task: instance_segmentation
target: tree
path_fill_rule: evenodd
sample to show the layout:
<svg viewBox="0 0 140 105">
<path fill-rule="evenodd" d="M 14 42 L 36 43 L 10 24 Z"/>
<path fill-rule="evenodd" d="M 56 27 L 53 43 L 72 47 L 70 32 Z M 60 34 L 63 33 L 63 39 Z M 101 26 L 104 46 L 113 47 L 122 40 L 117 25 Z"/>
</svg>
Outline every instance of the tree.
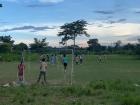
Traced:
<svg viewBox="0 0 140 105">
<path fill-rule="evenodd" d="M 18 51 L 27 50 L 28 48 L 28 46 L 24 43 L 21 43 L 14 45 L 14 50 Z"/>
<path fill-rule="evenodd" d="M 122 42 L 120 41 L 122 40 L 118 40 L 115 44 L 115 48 L 118 49 L 120 47 L 121 47 Z"/>
<path fill-rule="evenodd" d="M 45 49 L 48 45 L 47 41 L 46 43 L 46 38 L 44 38 L 40 40 L 36 38 L 34 38 L 34 43 L 30 44 L 30 49 L 33 50 L 37 51 L 44 50 L 44 47 Z"/>
<path fill-rule="evenodd" d="M 77 36 L 81 36 L 84 35 L 88 37 L 89 37 L 89 36 L 86 31 L 88 29 L 84 28 L 87 26 L 87 22 L 84 20 L 78 20 L 76 21 L 75 21 L 71 23 L 67 23 L 60 27 L 60 28 L 62 31 L 57 34 L 59 35 L 57 36 L 62 37 L 62 42 L 66 43 L 68 40 L 72 39 L 74 43 L 73 46 L 74 44 L 74 50 L 75 52 L 76 38 Z"/>
<path fill-rule="evenodd" d="M 140 44 L 140 39 L 138 39 L 138 43 Z"/>
<path fill-rule="evenodd" d="M 114 51 L 117 53 L 121 53 L 122 50 L 121 47 L 122 49 L 121 44 L 122 44 L 121 40 L 119 40 L 113 44 L 116 45 L 114 47 Z"/>
<path fill-rule="evenodd" d="M 0 45 L 0 53 L 6 53 L 11 52 L 11 45 L 7 43 L 4 43 Z"/>
<path fill-rule="evenodd" d="M 89 48 L 90 51 L 99 52 L 101 49 L 101 45 L 99 43 L 98 39 L 89 39 L 89 41 L 87 41 Z"/>
<path fill-rule="evenodd" d="M 135 46 L 133 44 L 129 43 L 123 46 L 124 51 L 125 50 L 132 50 L 132 52 L 135 48 Z"/>
<path fill-rule="evenodd" d="M 140 39 L 138 39 L 138 44 L 136 44 L 136 54 L 139 54 L 140 56 Z"/>
<path fill-rule="evenodd" d="M 0 42 L 4 43 L 8 43 L 12 45 L 14 44 L 14 40 L 11 39 L 13 38 L 9 35 L 10 36 L 0 36 Z"/>
<path fill-rule="evenodd" d="M 9 52 L 7 51 L 11 52 L 13 47 L 14 42 L 15 41 L 11 39 L 13 38 L 9 35 L 10 36 L 0 36 L 0 45 L 1 51 L 3 48 L 3 51 L 0 52 Z M 5 48 L 4 49 L 4 47 L 5 47 Z M 9 51 L 9 49 L 10 49 L 10 50 Z"/>
</svg>

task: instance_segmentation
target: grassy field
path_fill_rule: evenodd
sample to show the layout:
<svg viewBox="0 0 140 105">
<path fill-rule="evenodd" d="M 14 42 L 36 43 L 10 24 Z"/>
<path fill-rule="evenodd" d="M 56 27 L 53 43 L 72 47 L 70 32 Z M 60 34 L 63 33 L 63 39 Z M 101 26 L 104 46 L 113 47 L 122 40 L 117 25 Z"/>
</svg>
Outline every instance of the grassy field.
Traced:
<svg viewBox="0 0 140 105">
<path fill-rule="evenodd" d="M 26 67 L 25 76 L 27 83 L 33 83 L 29 86 L 14 87 L 10 87 L 6 88 L 0 87 L 0 105 L 140 105 L 140 88 L 138 84 L 140 84 L 140 61 L 137 56 L 123 55 L 107 55 L 105 60 L 99 63 L 97 60 L 97 56 L 93 55 L 86 55 L 84 59 L 84 63 L 81 65 L 74 65 L 73 82 L 73 86 L 67 85 L 70 81 L 71 60 L 69 63 L 67 74 L 66 84 L 64 82 L 63 67 L 60 61 L 55 66 L 49 64 L 47 77 L 48 79 L 48 85 L 45 86 L 41 85 L 35 85 L 39 71 L 39 62 L 26 62 Z M 0 69 L 0 84 L 2 84 L 13 81 L 17 79 L 16 73 L 17 69 L 17 62 L 1 62 Z"/>
</svg>

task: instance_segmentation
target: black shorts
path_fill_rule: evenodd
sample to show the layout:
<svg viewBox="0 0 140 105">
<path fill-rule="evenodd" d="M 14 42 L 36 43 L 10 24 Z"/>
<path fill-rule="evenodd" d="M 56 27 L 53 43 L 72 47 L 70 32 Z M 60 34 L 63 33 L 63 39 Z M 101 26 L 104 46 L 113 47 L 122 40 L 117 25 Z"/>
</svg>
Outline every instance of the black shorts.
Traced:
<svg viewBox="0 0 140 105">
<path fill-rule="evenodd" d="M 65 68 L 67 65 L 67 63 L 64 63 Z"/>
</svg>

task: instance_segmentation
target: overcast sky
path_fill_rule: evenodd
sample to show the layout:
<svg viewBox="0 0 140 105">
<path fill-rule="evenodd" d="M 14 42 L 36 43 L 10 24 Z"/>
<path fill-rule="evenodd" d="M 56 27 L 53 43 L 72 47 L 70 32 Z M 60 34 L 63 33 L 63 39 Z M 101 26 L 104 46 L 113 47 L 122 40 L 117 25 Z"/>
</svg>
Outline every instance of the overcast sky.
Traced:
<svg viewBox="0 0 140 105">
<path fill-rule="evenodd" d="M 49 45 L 56 46 L 58 46 L 58 42 L 61 40 L 57 36 L 57 34 L 59 30 L 59 26 L 63 25 L 65 23 L 71 22 L 79 19 L 83 19 L 87 21 L 89 23 L 87 27 L 87 32 L 92 36 L 88 38 L 84 37 L 80 38 L 78 36 L 77 40 L 77 44 L 80 46 L 87 46 L 86 41 L 91 38 L 98 38 L 101 44 L 110 44 L 118 40 L 122 40 L 125 43 L 132 42 L 130 43 L 135 43 L 140 36 L 140 0 L 0 0 L 0 4 L 1 2 L 3 4 L 3 8 L 0 8 L 0 35 L 11 35 L 16 42 L 14 43 L 18 43 L 23 42 L 28 44 L 32 42 L 34 37 L 41 38 L 47 37 L 47 41 L 49 42 Z M 73 42 L 68 42 L 71 43 Z"/>
</svg>

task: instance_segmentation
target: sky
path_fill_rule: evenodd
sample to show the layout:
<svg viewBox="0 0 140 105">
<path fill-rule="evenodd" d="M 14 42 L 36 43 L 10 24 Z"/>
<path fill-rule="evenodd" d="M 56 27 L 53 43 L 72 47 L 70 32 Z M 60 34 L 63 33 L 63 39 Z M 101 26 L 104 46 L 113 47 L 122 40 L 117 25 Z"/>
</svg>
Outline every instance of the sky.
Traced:
<svg viewBox="0 0 140 105">
<path fill-rule="evenodd" d="M 124 43 L 137 43 L 137 39 L 140 38 L 140 17 L 139 19 L 140 13 L 140 0 L 0 0 L 0 3 L 4 5 L 3 6 L 0 10 L 0 36 L 9 35 L 11 35 L 14 40 L 15 40 L 15 44 L 17 44 L 21 42 L 28 44 L 32 43 L 34 38 L 38 38 L 41 39 L 45 37 L 47 38 L 47 42 L 49 42 L 49 45 L 55 47 L 59 46 L 59 41 L 60 43 L 61 38 L 57 36 L 57 35 L 60 30 L 60 26 L 66 23 L 69 23 L 77 20 L 82 19 L 86 20 L 88 22 L 87 29 L 88 34 L 90 34 L 90 37 L 84 37 L 86 36 L 78 37 L 76 42 L 78 46 L 85 47 L 87 46 L 87 41 L 90 39 L 94 38 L 98 38 L 100 43 L 104 45 L 107 45 L 112 44 L 118 40 L 120 40 Z M 67 43 L 72 44 L 72 40 Z"/>
</svg>

